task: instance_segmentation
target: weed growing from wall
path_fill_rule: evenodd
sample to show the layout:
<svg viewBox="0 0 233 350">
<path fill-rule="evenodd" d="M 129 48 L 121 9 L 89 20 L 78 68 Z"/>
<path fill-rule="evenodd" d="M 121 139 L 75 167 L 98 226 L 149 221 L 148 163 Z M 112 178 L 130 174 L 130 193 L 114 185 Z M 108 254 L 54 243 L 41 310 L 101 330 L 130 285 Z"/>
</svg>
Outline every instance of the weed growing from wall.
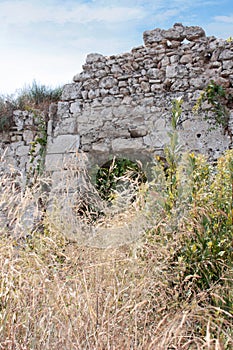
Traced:
<svg viewBox="0 0 233 350">
<path fill-rule="evenodd" d="M 179 193 L 179 174 L 178 167 L 181 160 L 182 150 L 182 146 L 179 144 L 177 128 L 181 116 L 182 110 L 181 105 L 182 107 L 183 99 L 172 100 L 172 112 L 171 121 L 172 131 L 168 133 L 169 139 L 169 143 L 165 146 L 164 151 L 164 157 L 157 156 L 155 159 L 155 165 L 152 170 L 152 174 L 153 180 L 150 184 L 150 186 L 152 193 L 156 192 L 156 199 L 157 205 L 161 206 L 166 213 L 172 214 L 173 207 L 175 208 L 177 200 Z M 152 206 L 155 204 L 152 198 Z"/>
<path fill-rule="evenodd" d="M 37 109 L 46 114 L 48 110 L 50 103 L 59 101 L 61 99 L 62 89 L 61 87 L 53 88 L 38 83 L 34 80 L 31 85 L 27 86 L 20 90 L 16 94 L 5 96 L 0 96 L 0 131 L 9 131 L 14 124 L 13 119 L 13 111 L 18 109 L 21 110 L 26 110 Z"/>
<path fill-rule="evenodd" d="M 229 116 L 228 104 L 232 104 L 233 99 L 232 95 L 227 93 L 225 89 L 220 85 L 216 84 L 212 79 L 210 82 L 201 94 L 196 103 L 193 109 L 195 113 L 196 112 L 201 109 L 203 102 L 207 101 L 211 106 L 210 110 L 213 114 L 207 114 L 206 119 L 211 122 L 214 122 L 214 124 L 222 126 L 225 132 L 229 131 L 228 130 Z"/>
<path fill-rule="evenodd" d="M 21 90 L 19 92 L 17 99 L 17 103 L 20 107 L 20 109 L 34 108 L 38 108 L 43 109 L 47 108 L 50 103 L 59 101 L 61 97 L 62 92 L 62 88 L 60 87 L 55 88 L 51 88 L 45 85 L 41 84 L 38 83 L 34 80 L 31 85 L 25 87 Z"/>
</svg>

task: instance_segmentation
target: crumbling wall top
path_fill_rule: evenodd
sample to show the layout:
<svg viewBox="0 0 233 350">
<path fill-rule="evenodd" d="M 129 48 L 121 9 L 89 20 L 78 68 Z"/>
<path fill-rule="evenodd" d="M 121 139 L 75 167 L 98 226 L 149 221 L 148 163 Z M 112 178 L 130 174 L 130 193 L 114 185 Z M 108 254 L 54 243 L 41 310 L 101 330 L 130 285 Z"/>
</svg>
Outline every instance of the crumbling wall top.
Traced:
<svg viewBox="0 0 233 350">
<path fill-rule="evenodd" d="M 145 46 L 152 46 L 155 44 L 162 43 L 166 43 L 167 40 L 171 41 L 175 41 L 179 43 L 180 43 L 185 39 L 196 42 L 203 40 L 203 38 L 206 38 L 205 32 L 201 27 L 197 26 L 184 26 L 180 23 L 175 23 L 172 28 L 166 30 L 158 28 L 151 30 L 146 31 L 143 33 L 143 37 Z"/>
</svg>

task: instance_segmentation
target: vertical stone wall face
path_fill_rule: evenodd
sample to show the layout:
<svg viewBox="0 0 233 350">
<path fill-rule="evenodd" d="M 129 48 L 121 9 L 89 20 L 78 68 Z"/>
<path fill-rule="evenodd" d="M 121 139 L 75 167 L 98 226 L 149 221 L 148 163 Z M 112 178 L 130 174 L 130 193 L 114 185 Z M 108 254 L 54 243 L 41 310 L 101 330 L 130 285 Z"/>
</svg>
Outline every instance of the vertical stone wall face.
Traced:
<svg viewBox="0 0 233 350">
<path fill-rule="evenodd" d="M 40 138 L 40 127 L 41 119 L 44 119 L 44 116 L 42 116 L 41 111 L 27 111 L 15 110 L 13 113 L 13 125 L 9 131 L 0 133 L 0 158 L 2 162 L 4 168 L 5 165 L 12 165 L 14 168 L 19 170 L 24 177 L 26 177 L 26 175 L 33 164 L 31 162 L 31 153 L 33 144 L 38 136 Z M 40 144 L 35 143 L 34 156 L 33 162 L 36 163 L 39 154 Z"/>
<path fill-rule="evenodd" d="M 166 30 L 157 29 L 144 32 L 144 45 L 133 49 L 128 53 L 107 57 L 97 54 L 88 54 L 82 72 L 74 76 L 73 83 L 64 86 L 62 97 L 62 101 L 58 103 L 56 113 L 51 115 L 46 162 L 47 171 L 56 171 L 62 164 L 65 158 L 75 154 L 80 151 L 86 152 L 91 165 L 95 163 L 101 164 L 112 156 L 126 156 L 130 158 L 145 160 L 150 158 L 157 153 L 162 153 L 164 146 L 168 141 L 167 133 L 170 129 L 172 99 L 179 98 L 184 99 L 182 116 L 179 126 L 179 139 L 185 150 L 201 152 L 207 154 L 212 157 L 216 157 L 231 146 L 230 137 L 219 127 L 210 130 L 210 125 L 204 118 L 204 114 L 193 114 L 192 109 L 202 91 L 212 79 L 231 93 L 233 92 L 233 43 L 213 37 L 206 37 L 203 29 L 199 27 L 185 27 L 181 24 L 175 24 L 172 29 Z M 211 106 L 204 104 L 204 109 L 208 110 Z M 229 125 L 231 125 L 233 118 L 232 110 Z"/>
<path fill-rule="evenodd" d="M 230 111 L 229 129 L 227 134 L 222 127 L 211 128 L 204 116 L 210 107 L 207 103 L 203 104 L 204 112 L 197 114 L 192 113 L 192 109 L 202 91 L 211 80 L 225 88 L 228 92 L 233 94 L 233 43 L 213 37 L 206 37 L 203 29 L 199 27 L 186 27 L 181 24 L 176 24 L 169 30 L 156 29 L 144 32 L 144 45 L 134 48 L 130 52 L 108 57 L 94 53 L 87 56 L 82 72 L 74 76 L 73 83 L 64 86 L 61 101 L 50 106 L 48 128 L 48 139 L 46 157 L 46 170 L 50 172 L 56 177 L 69 160 L 74 161 L 78 160 L 80 152 L 86 153 L 90 168 L 95 164 L 101 165 L 114 156 L 136 159 L 145 162 L 153 158 L 154 154 L 162 154 L 165 145 L 168 141 L 167 133 L 170 129 L 172 99 L 183 98 L 183 111 L 178 129 L 180 142 L 184 150 L 204 153 L 216 159 L 223 151 L 231 147 L 231 139 L 229 135 L 233 130 L 233 111 Z M 21 167 L 25 167 L 28 161 L 29 144 L 34 139 L 33 126 L 28 112 L 19 112 L 15 111 L 15 121 L 18 131 L 11 138 L 8 144 L 9 156 Z M 31 125 L 31 129 L 27 126 L 27 122 Z"/>
</svg>

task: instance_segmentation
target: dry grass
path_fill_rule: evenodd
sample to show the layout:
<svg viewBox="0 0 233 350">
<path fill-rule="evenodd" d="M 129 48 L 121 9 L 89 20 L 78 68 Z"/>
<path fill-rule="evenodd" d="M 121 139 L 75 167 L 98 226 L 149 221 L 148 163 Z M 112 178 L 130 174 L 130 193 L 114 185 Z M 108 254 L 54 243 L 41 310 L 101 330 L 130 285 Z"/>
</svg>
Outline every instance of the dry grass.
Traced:
<svg viewBox="0 0 233 350">
<path fill-rule="evenodd" d="M 5 131 L 8 132 L 14 124 L 13 111 L 18 109 L 23 110 L 37 110 L 37 112 L 41 112 L 41 114 L 46 116 L 48 113 L 50 104 L 53 102 L 56 102 L 60 100 L 62 92 L 62 88 L 60 87 L 54 88 L 44 85 L 39 84 L 34 80 L 31 85 L 26 86 L 22 89 L 17 91 L 15 94 L 5 96 L 0 94 L 0 131 L 3 132 Z"/>
<path fill-rule="evenodd" d="M 42 218 L 40 202 L 41 185 L 23 191 L 17 183 L 20 176 L 9 169 L 8 175 L 3 175 L 0 190 L 1 225 L 0 258 L 0 349 L 8 350 L 24 349 L 63 350 L 84 349 L 97 350 L 138 349 L 162 349 L 203 349 L 214 350 L 233 349 L 232 315 L 223 309 L 214 307 L 208 300 L 209 291 L 203 291 L 190 297 L 191 281 L 182 292 L 182 283 L 176 282 L 179 269 L 174 263 L 173 257 L 179 246 L 182 230 L 173 233 L 172 238 L 168 235 L 165 222 L 161 220 L 137 240 L 117 247 L 103 248 L 95 248 L 70 238 L 63 234 L 64 223 L 68 226 L 72 218 L 64 217 L 61 226 L 57 225 L 61 220 L 53 220 L 55 214 L 59 216 L 58 206 L 53 212 L 44 213 Z M 30 209 L 34 222 L 39 223 L 29 230 L 29 225 L 23 226 L 23 215 L 25 208 Z M 210 292 L 217 294 L 219 286 L 215 285 Z M 137 216 L 137 208 L 133 208 Z M 120 232 L 124 235 L 124 229 Z"/>
</svg>

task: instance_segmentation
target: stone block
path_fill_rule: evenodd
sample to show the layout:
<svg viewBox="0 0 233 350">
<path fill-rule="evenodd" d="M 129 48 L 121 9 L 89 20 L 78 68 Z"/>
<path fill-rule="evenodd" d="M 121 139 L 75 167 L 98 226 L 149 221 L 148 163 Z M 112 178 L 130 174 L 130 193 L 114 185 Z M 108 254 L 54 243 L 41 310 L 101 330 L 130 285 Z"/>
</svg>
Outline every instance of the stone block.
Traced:
<svg viewBox="0 0 233 350">
<path fill-rule="evenodd" d="M 136 152 L 140 152 L 143 148 L 143 143 L 142 138 L 126 139 L 119 138 L 112 141 L 112 151 L 115 153 L 119 153 Z"/>
<path fill-rule="evenodd" d="M 178 68 L 176 64 L 172 64 L 174 65 L 170 65 L 166 67 L 166 77 L 169 78 L 175 78 L 177 76 Z"/>
<path fill-rule="evenodd" d="M 23 133 L 23 139 L 28 145 L 30 141 L 31 142 L 32 142 L 34 138 L 34 132 L 31 130 L 24 130 Z"/>
<path fill-rule="evenodd" d="M 57 116 L 60 120 L 61 119 L 69 117 L 69 102 L 58 102 L 57 107 Z"/>
<path fill-rule="evenodd" d="M 145 31 L 143 34 L 143 38 L 145 45 L 145 46 L 149 46 L 154 43 L 158 43 L 162 41 L 163 37 L 162 34 L 162 30 L 158 28 L 157 29 Z"/>
<path fill-rule="evenodd" d="M 47 154 L 58 154 L 69 153 L 73 153 L 77 152 L 80 146 L 80 136 L 78 135 L 60 135 L 55 138 L 51 138 L 51 137 L 48 138 L 47 149 Z"/>
<path fill-rule="evenodd" d="M 108 153 L 110 150 L 109 144 L 108 146 L 106 143 L 95 143 L 93 144 L 92 145 L 92 151 L 98 153 Z"/>
<path fill-rule="evenodd" d="M 77 133 L 77 122 L 76 118 L 72 117 L 74 118 L 67 118 L 63 119 L 57 124 L 55 129 L 54 130 L 54 136 L 62 135 L 75 134 Z"/>
<path fill-rule="evenodd" d="M 45 171 L 61 171 L 63 168 L 63 154 L 48 154 L 48 152 L 45 158 Z"/>
<path fill-rule="evenodd" d="M 80 83 L 76 83 L 72 84 L 68 84 L 64 85 L 62 93 L 62 100 L 66 101 L 73 100 L 74 100 L 81 97 L 81 88 L 82 84 Z"/>
<path fill-rule="evenodd" d="M 164 147 L 169 141 L 169 137 L 166 130 L 162 131 L 156 132 L 154 132 L 142 138 L 145 145 L 150 147 L 150 148 L 154 149 L 158 148 L 159 149 L 164 148 Z"/>
<path fill-rule="evenodd" d="M 148 132 L 146 128 L 141 127 L 135 128 L 137 127 L 133 128 L 129 130 L 130 134 L 130 135 L 132 138 L 136 138 L 146 136 Z"/>
<path fill-rule="evenodd" d="M 201 27 L 195 26 L 191 26 L 189 27 L 185 27 L 185 29 L 184 33 L 187 40 L 192 41 L 196 41 L 201 38 L 205 37 L 205 32 Z"/>
<path fill-rule="evenodd" d="M 180 63 L 183 64 L 187 64 L 192 62 L 192 55 L 190 54 L 186 54 L 188 55 L 183 55 L 180 60 Z"/>
<path fill-rule="evenodd" d="M 118 80 L 113 77 L 109 76 L 111 77 L 106 77 L 101 80 L 100 83 L 100 87 L 105 89 L 109 89 L 118 84 Z"/>
<path fill-rule="evenodd" d="M 80 108 L 80 104 L 78 101 L 76 102 L 71 103 L 70 108 L 70 112 L 75 115 L 79 114 L 81 110 Z"/>
<path fill-rule="evenodd" d="M 19 146 L 16 150 L 16 155 L 21 156 L 23 156 L 28 155 L 28 154 L 30 147 L 28 146 Z"/>
<path fill-rule="evenodd" d="M 86 59 L 86 63 L 89 64 L 100 61 L 105 62 L 106 60 L 106 59 L 102 54 L 96 53 L 91 53 L 87 55 Z"/>
<path fill-rule="evenodd" d="M 228 49 L 225 50 L 224 49 L 220 55 L 219 54 L 219 59 L 222 60 L 232 60 L 233 58 L 233 51 L 232 51 Z"/>
</svg>

